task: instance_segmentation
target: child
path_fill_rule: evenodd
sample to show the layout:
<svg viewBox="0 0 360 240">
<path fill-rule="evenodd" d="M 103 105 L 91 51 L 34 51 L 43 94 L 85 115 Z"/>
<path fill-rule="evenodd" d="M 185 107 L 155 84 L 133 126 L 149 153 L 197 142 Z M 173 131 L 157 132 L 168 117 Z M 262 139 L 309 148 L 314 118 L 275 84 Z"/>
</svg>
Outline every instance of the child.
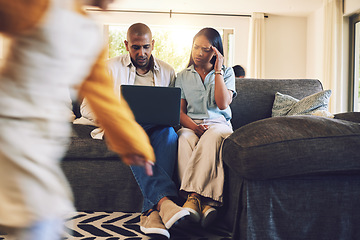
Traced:
<svg viewBox="0 0 360 240">
<path fill-rule="evenodd" d="M 0 220 L 0 227 L 17 239 L 38 240 L 49 239 L 54 240 L 61 239 L 63 228 L 62 218 L 68 213 L 74 211 L 71 191 L 59 163 L 66 151 L 71 129 L 68 104 L 69 89 L 76 89 L 82 97 L 86 97 L 102 127 L 106 132 L 106 138 L 112 150 L 120 154 L 125 163 L 145 166 L 149 175 L 151 172 L 151 162 L 156 161 L 147 135 L 135 121 L 125 101 L 120 103 L 113 91 L 112 83 L 101 57 L 102 53 L 101 38 L 97 26 L 81 9 L 84 2 L 105 7 L 110 0 L 85 1 L 77 0 L 0 0 L 0 32 L 8 35 L 11 40 L 11 46 L 0 74 Z"/>
</svg>

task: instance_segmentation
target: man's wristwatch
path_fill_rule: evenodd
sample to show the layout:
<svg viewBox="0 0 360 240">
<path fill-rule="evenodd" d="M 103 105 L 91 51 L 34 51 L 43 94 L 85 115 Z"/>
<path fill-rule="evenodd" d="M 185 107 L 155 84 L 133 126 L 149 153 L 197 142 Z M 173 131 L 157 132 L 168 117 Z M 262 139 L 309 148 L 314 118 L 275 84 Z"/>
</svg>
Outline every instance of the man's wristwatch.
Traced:
<svg viewBox="0 0 360 240">
<path fill-rule="evenodd" d="M 224 75 L 224 71 L 222 70 L 216 70 L 215 72 L 215 76 L 217 74 Z"/>
</svg>

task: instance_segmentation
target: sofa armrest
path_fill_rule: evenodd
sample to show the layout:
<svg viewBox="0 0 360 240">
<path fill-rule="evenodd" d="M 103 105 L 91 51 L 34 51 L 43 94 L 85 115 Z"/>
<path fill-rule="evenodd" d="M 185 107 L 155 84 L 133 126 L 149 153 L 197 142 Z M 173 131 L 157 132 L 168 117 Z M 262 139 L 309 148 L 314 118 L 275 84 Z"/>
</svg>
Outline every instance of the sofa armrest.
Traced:
<svg viewBox="0 0 360 240">
<path fill-rule="evenodd" d="M 321 174 L 356 172 L 360 172 L 359 150 L 360 142 L 360 124 L 348 121 L 312 116 L 288 116 L 284 117 L 275 117 L 257 121 L 244 126 L 238 129 L 224 141 L 222 154 L 223 160 L 231 169 L 235 171 L 244 178 L 261 180 L 266 179 L 306 175 Z"/>
<path fill-rule="evenodd" d="M 344 113 L 339 113 L 334 115 L 334 117 L 335 119 L 339 119 L 349 121 L 360 123 L 360 112 L 346 112 Z"/>
</svg>

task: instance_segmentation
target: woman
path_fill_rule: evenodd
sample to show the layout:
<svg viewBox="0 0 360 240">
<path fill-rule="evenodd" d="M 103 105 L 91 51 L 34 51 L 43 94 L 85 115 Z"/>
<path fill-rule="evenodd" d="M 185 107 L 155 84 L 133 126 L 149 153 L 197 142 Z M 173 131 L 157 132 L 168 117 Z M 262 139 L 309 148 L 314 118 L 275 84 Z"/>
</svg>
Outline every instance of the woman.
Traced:
<svg viewBox="0 0 360 240">
<path fill-rule="evenodd" d="M 216 206 L 221 206 L 223 201 L 222 197 L 224 177 L 222 161 L 219 158 L 219 150 L 224 139 L 233 132 L 230 122 L 231 116 L 231 111 L 229 105 L 236 94 L 235 87 L 235 77 L 232 68 L 227 68 L 223 65 L 224 59 L 222 42 L 220 34 L 214 28 L 204 28 L 195 35 L 188 67 L 178 74 L 175 85 L 182 89 L 181 98 L 181 103 L 180 120 L 182 127 L 178 132 L 179 137 L 178 168 L 181 184 L 180 191 L 183 196 L 187 196 L 187 200 L 183 207 L 190 211 L 191 220 L 198 222 L 201 220 L 201 224 L 204 228 L 213 220 L 216 215 Z"/>
</svg>

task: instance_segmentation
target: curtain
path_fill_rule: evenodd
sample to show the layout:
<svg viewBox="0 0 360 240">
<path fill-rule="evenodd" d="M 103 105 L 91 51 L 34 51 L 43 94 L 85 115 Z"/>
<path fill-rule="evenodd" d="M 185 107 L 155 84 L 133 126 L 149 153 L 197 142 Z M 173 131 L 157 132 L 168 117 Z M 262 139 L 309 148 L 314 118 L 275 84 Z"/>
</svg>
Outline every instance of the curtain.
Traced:
<svg viewBox="0 0 360 240">
<path fill-rule="evenodd" d="M 264 37 L 265 28 L 264 13 L 253 13 L 250 22 L 249 39 L 248 66 L 248 70 L 247 75 L 251 78 L 264 78 L 264 66 L 265 58 L 264 60 L 265 52 L 265 35 Z"/>
<path fill-rule="evenodd" d="M 342 106 L 345 104 L 341 101 L 346 101 L 346 97 L 344 93 L 344 88 L 346 85 L 342 76 L 342 45 L 343 17 L 343 0 L 324 0 L 324 53 L 323 84 L 325 89 L 332 89 L 332 95 L 330 99 L 329 108 L 330 113 L 337 113 L 343 111 Z"/>
</svg>

